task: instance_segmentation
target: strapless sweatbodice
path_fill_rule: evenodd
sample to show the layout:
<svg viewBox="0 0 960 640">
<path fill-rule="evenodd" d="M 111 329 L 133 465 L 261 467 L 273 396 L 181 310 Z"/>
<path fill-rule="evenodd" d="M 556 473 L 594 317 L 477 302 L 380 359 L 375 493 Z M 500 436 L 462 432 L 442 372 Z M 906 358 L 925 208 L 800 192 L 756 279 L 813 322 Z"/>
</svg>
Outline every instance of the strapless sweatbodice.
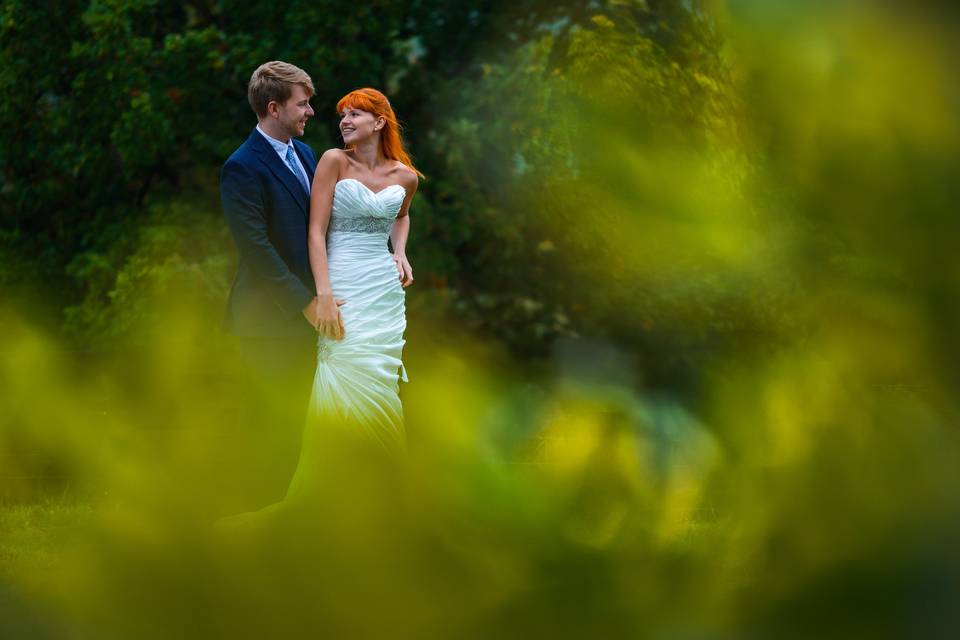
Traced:
<svg viewBox="0 0 960 640">
<path fill-rule="evenodd" d="M 356 179 L 347 178 L 338 181 L 335 186 L 331 215 L 328 231 L 332 234 L 353 233 L 376 234 L 385 236 L 389 233 L 406 196 L 406 189 L 401 185 L 395 184 L 375 192 Z"/>
</svg>

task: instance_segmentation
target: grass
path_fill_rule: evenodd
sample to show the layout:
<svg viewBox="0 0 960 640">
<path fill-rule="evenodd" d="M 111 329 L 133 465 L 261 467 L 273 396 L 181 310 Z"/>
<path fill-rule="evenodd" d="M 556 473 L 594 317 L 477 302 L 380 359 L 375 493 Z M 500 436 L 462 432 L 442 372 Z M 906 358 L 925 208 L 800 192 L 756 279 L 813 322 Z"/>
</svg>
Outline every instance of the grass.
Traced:
<svg viewBox="0 0 960 640">
<path fill-rule="evenodd" d="M 12 578 L 22 571 L 47 571 L 55 569 L 59 551 L 70 536 L 89 519 L 93 512 L 93 506 L 64 493 L 59 495 L 46 497 L 39 502 L 31 504 L 13 503 L 0 503 L 0 578 Z"/>
</svg>

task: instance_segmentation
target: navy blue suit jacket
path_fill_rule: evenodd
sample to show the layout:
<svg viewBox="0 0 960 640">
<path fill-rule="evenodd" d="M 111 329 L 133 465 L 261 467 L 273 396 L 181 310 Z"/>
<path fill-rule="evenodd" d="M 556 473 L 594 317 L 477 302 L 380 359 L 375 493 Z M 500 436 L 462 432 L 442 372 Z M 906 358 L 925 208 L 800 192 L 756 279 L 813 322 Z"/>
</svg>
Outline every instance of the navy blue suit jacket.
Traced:
<svg viewBox="0 0 960 640">
<path fill-rule="evenodd" d="M 309 262 L 307 243 L 309 211 L 309 197 L 297 179 L 260 132 L 254 129 L 248 138 L 230 157 L 222 167 L 220 177 L 221 200 L 225 216 L 238 250 L 238 270 L 230 292 L 225 320 L 227 330 L 237 335 L 266 337 L 304 335 L 315 332 L 302 315 L 302 310 L 316 294 Z M 316 165 L 316 161 L 312 148 L 294 139 L 294 147 L 311 181 Z"/>
</svg>

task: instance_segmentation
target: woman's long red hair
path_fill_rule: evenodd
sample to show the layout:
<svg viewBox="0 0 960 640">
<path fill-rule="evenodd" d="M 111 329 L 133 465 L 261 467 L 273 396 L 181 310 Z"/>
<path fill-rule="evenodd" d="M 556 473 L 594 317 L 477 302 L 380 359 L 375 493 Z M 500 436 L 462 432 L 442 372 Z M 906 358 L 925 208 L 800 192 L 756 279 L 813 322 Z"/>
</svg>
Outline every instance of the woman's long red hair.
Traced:
<svg viewBox="0 0 960 640">
<path fill-rule="evenodd" d="M 380 150 L 386 158 L 399 161 L 411 169 L 420 177 L 425 177 L 414 165 L 403 144 L 400 125 L 386 96 L 378 90 L 370 88 L 363 88 L 352 91 L 338 101 L 336 109 L 339 116 L 346 108 L 363 110 L 384 118 L 386 123 L 380 132 Z"/>
</svg>

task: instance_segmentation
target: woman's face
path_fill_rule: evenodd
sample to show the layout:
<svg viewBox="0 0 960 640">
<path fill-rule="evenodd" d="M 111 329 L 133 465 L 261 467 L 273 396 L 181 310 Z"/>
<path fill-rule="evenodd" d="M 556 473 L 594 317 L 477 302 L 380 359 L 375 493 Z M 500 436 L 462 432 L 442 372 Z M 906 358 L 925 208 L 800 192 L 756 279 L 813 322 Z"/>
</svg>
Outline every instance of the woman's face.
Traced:
<svg viewBox="0 0 960 640">
<path fill-rule="evenodd" d="M 346 108 L 341 113 L 341 118 L 339 126 L 345 144 L 355 144 L 367 139 L 375 134 L 382 125 L 380 121 L 383 120 L 370 112 L 353 108 Z"/>
</svg>

